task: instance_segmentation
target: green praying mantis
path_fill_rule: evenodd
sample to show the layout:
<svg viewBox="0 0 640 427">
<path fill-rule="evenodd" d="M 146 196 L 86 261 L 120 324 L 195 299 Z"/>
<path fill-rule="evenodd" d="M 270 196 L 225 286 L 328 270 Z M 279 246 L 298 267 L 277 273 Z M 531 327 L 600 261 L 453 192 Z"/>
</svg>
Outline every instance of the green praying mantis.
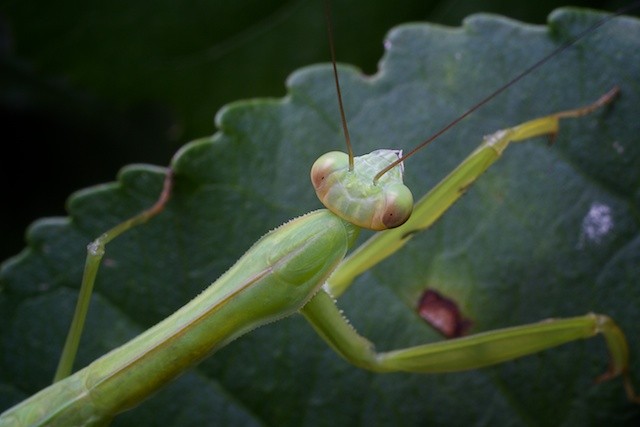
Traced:
<svg viewBox="0 0 640 427">
<path fill-rule="evenodd" d="M 271 271 L 267 272 L 274 264 L 270 261 L 265 265 L 253 260 L 240 261 L 239 273 L 245 273 L 247 278 L 235 280 L 227 285 L 230 290 L 223 292 L 223 296 L 215 307 L 220 307 L 223 312 L 229 309 L 230 313 L 223 313 L 218 317 L 215 315 L 210 318 L 214 326 L 210 328 L 204 334 L 206 336 L 199 339 L 197 344 L 209 340 L 214 342 L 210 345 L 221 346 L 220 341 L 225 342 L 237 334 L 245 333 L 248 326 L 265 319 L 270 319 L 296 311 L 303 305 L 302 312 L 309 319 L 320 334 L 330 341 L 330 345 L 339 349 L 343 356 L 350 358 L 353 361 L 354 357 L 356 360 L 354 364 L 375 369 L 374 370 L 383 370 L 406 369 L 419 371 L 427 368 L 421 368 L 424 364 L 422 356 L 416 356 L 415 353 L 424 351 L 411 350 L 408 354 L 419 361 L 410 360 L 407 362 L 404 357 L 406 355 L 392 354 L 379 364 L 376 364 L 361 350 L 366 349 L 368 344 L 355 336 L 353 330 L 342 321 L 342 317 L 329 297 L 318 289 L 324 283 L 324 279 L 330 274 L 327 266 L 335 266 L 343 256 L 347 248 L 344 240 L 340 243 L 341 240 L 333 237 L 326 243 L 341 247 L 334 251 L 328 246 L 324 246 L 317 252 L 307 252 L 308 250 L 299 252 L 301 257 L 308 257 L 309 259 L 302 264 L 300 260 L 287 259 L 283 262 L 284 267 L 295 267 L 293 270 L 283 273 L 293 283 L 301 283 L 301 277 L 317 275 L 311 280 L 310 288 L 304 291 L 302 297 L 294 298 L 289 291 L 276 294 L 282 298 L 279 299 L 274 298 L 274 308 L 261 318 L 260 307 L 267 307 L 254 301 L 243 301 L 244 295 L 240 290 L 249 289 L 249 284 L 261 283 L 262 278 L 271 278 Z M 456 283 L 465 284 L 469 279 L 465 278 L 465 270 L 477 269 L 480 266 L 474 265 L 472 261 L 464 262 L 461 268 L 453 271 L 448 265 L 449 262 L 464 260 L 465 256 L 461 257 L 460 252 L 469 250 L 467 247 L 474 247 L 474 240 L 482 241 L 489 238 L 498 240 L 506 238 L 495 233 L 500 230 L 508 234 L 512 229 L 508 230 L 504 228 L 507 225 L 518 229 L 517 225 L 520 224 L 523 230 L 529 230 L 530 237 L 543 239 L 543 237 L 551 238 L 553 234 L 567 226 L 562 217 L 554 220 L 558 222 L 551 222 L 544 212 L 539 213 L 543 218 L 535 218 L 539 214 L 530 212 L 523 208 L 521 212 L 515 212 L 510 214 L 516 218 L 515 222 L 510 222 L 505 217 L 509 213 L 497 209 L 494 205 L 505 205 L 513 191 L 508 190 L 508 178 L 503 178 L 505 181 L 496 181 L 499 173 L 489 175 L 479 182 L 488 181 L 486 187 L 475 188 L 470 194 L 470 198 L 476 192 L 484 193 L 489 201 L 483 209 L 473 209 L 470 212 L 477 214 L 479 211 L 488 210 L 488 215 L 478 215 L 476 225 L 480 230 L 474 228 L 456 231 L 464 236 L 453 246 L 454 253 L 435 253 L 436 258 L 445 259 L 440 262 L 425 261 L 429 253 L 418 246 L 412 250 L 408 247 L 404 249 L 409 251 L 407 258 L 392 265 L 385 261 L 381 269 L 373 277 L 365 277 L 365 282 L 383 281 L 386 275 L 391 275 L 391 281 L 400 281 L 399 276 L 408 280 L 409 292 L 393 299 L 393 292 L 386 291 L 392 299 L 417 301 L 419 293 L 415 291 L 436 286 L 438 282 L 448 279 L 452 282 L 454 287 L 449 288 L 447 284 L 441 284 L 443 290 L 448 290 L 450 293 L 462 297 L 466 292 L 455 288 Z M 205 220 L 206 216 L 196 216 L 191 218 L 203 218 L 190 224 L 191 220 L 178 220 L 178 216 L 170 210 L 177 208 L 176 205 L 187 210 L 201 211 L 200 210 L 211 209 L 212 197 L 216 201 L 217 209 L 224 211 L 227 221 L 236 214 L 230 212 L 223 202 L 225 199 L 242 203 L 243 197 L 237 196 L 248 188 L 244 181 L 230 181 L 235 183 L 231 189 L 225 184 L 224 178 L 229 178 L 238 169 L 248 168 L 249 166 L 257 166 L 259 169 L 265 160 L 259 157 L 242 159 L 242 162 L 235 160 L 226 144 L 231 144 L 231 136 L 237 136 L 240 150 L 243 144 L 252 144 L 246 136 L 242 126 L 243 115 L 246 114 L 246 107 L 239 106 L 229 107 L 218 119 L 222 129 L 228 132 L 217 136 L 215 147 L 210 140 L 193 143 L 176 157 L 174 168 L 176 172 L 175 180 L 176 190 L 170 203 L 167 207 L 167 212 L 152 221 L 155 221 L 156 233 L 159 229 L 168 229 L 172 228 L 167 225 L 173 223 L 173 228 L 195 228 L 200 225 L 198 222 Z M 394 69 L 383 69 L 385 71 L 379 81 L 371 84 L 385 85 L 385 79 L 397 72 L 402 78 L 397 77 L 394 79 L 403 83 L 398 85 L 399 89 L 389 92 L 391 95 L 385 96 L 385 92 L 382 95 L 378 95 L 387 110 L 392 109 L 400 104 L 401 101 L 423 112 L 428 108 L 418 99 L 431 91 L 422 89 L 417 82 L 422 81 L 414 75 L 421 75 L 417 70 L 431 65 L 427 61 L 415 61 L 413 67 L 401 61 L 407 58 L 402 55 L 403 46 L 409 44 L 408 40 L 416 40 L 416 34 L 413 31 L 420 33 L 422 31 L 409 27 L 403 31 L 398 31 L 389 37 L 388 63 L 402 63 L 403 66 Z M 559 246 L 552 254 L 557 257 L 561 264 L 566 260 L 566 252 L 570 252 L 572 249 L 582 256 L 590 257 L 589 263 L 598 258 L 603 246 L 615 242 L 615 239 L 609 242 L 606 238 L 613 238 L 606 233 L 603 235 L 596 233 L 599 229 L 591 233 L 591 223 L 586 220 L 595 220 L 604 215 L 602 212 L 590 215 L 591 207 L 598 201 L 600 204 L 596 206 L 608 207 L 617 213 L 615 218 L 621 218 L 620 210 L 624 210 L 615 201 L 596 191 L 592 194 L 588 192 L 582 193 L 576 200 L 568 201 L 566 208 L 576 204 L 588 208 L 580 210 L 578 217 L 584 220 L 581 223 L 568 222 L 574 226 L 573 239 L 568 246 Z M 99 406 L 106 404 L 110 397 L 116 400 L 120 399 L 133 399 L 131 396 L 136 393 L 132 391 L 136 386 L 142 390 L 140 393 L 142 396 L 148 394 L 155 387 L 152 382 L 156 378 L 159 383 L 166 380 L 160 374 L 164 369 L 162 366 L 169 366 L 165 358 L 159 366 L 141 360 L 132 366 L 131 375 L 138 375 L 140 377 L 134 380 L 128 379 L 123 384 L 114 383 L 114 389 L 98 396 L 92 404 L 73 406 L 69 416 L 82 417 L 84 420 L 91 420 L 92 416 L 104 415 L 102 420 L 96 420 L 99 423 L 112 417 L 118 409 L 106 408 L 104 414 L 101 414 Z M 315 116 L 319 118 L 309 126 L 323 126 L 330 130 L 333 129 L 337 139 L 338 133 L 333 123 L 330 123 L 324 118 L 332 116 L 324 111 L 334 111 L 329 107 L 324 107 L 322 92 L 315 92 L 316 85 L 323 88 L 330 80 L 326 70 L 313 69 L 301 74 L 296 75 L 290 80 L 292 99 L 289 101 L 302 103 L 308 107 L 303 114 L 305 116 Z M 511 329 L 503 335 L 499 334 L 475 336 L 476 338 L 467 338 L 467 341 L 480 340 L 481 346 L 488 346 L 489 348 L 497 348 L 495 356 L 490 356 L 490 361 L 494 362 L 503 358 L 513 358 L 514 354 L 507 354 L 507 348 L 515 351 L 525 350 L 526 343 L 520 342 L 515 348 L 513 347 L 496 346 L 494 340 L 509 335 L 515 331 L 516 335 L 530 337 L 526 332 L 538 332 L 546 336 L 543 340 L 532 339 L 533 345 L 543 347 L 550 345 L 553 341 L 551 332 L 557 324 L 566 327 L 566 330 L 576 333 L 570 335 L 571 338 L 583 336 L 583 332 L 577 333 L 580 326 L 586 326 L 589 333 L 592 332 L 594 322 L 590 316 L 576 318 L 573 320 L 534 324 L 530 329 Z M 278 251 L 284 251 L 287 257 L 298 253 L 297 251 L 287 247 L 289 241 L 294 239 L 291 235 L 294 228 L 300 228 L 309 233 L 307 237 L 301 240 L 316 241 L 312 238 L 333 227 L 333 223 L 341 224 L 336 226 L 339 230 L 341 226 L 345 231 L 339 233 L 346 234 L 345 237 L 348 241 L 351 237 L 351 227 L 343 225 L 342 222 L 325 213 L 315 213 L 287 225 L 286 228 L 269 235 L 262 240 L 263 243 L 270 245 L 265 256 L 280 259 L 277 255 Z M 611 134 L 620 130 L 610 122 L 615 121 L 615 113 L 621 113 L 625 108 L 633 108 L 633 100 L 637 100 L 637 87 L 633 85 L 637 84 L 637 74 L 627 69 L 620 72 L 620 79 L 616 82 L 621 87 L 622 96 L 614 105 L 613 112 L 607 112 L 607 106 L 581 119 L 577 119 L 575 122 L 582 124 L 585 122 L 598 123 L 598 126 L 604 126 Z M 90 380 L 86 377 L 79 381 L 80 376 L 71 376 L 66 382 L 67 386 L 44 392 L 46 397 L 35 397 L 32 406 L 24 410 L 26 414 L 34 414 L 40 409 L 50 410 L 49 408 L 64 408 L 66 403 L 72 402 L 73 398 L 64 394 L 69 393 L 73 395 L 74 391 L 69 385 L 75 385 L 81 388 Z M 338 266 L 338 272 L 328 279 L 328 290 L 337 297 L 350 285 L 353 277 L 359 274 L 359 271 L 350 270 L 358 261 L 353 260 Z M 449 361 L 451 354 L 459 355 L 462 360 L 454 360 L 449 368 L 455 369 L 476 368 L 476 357 L 468 358 L 467 351 L 479 348 L 474 346 L 469 347 L 461 345 L 460 341 L 445 341 L 440 346 L 453 351 L 446 360 Z M 356 116 L 356 123 L 362 120 L 369 124 L 359 128 L 356 124 L 355 129 L 359 140 L 362 139 L 363 134 L 368 134 L 371 138 L 365 144 L 378 144 L 379 131 L 383 126 L 396 126 L 385 121 L 378 125 L 372 123 L 366 112 Z M 346 73 L 347 87 L 357 96 L 350 102 L 347 97 L 347 110 L 355 108 L 362 96 L 360 92 L 366 92 L 366 86 L 369 84 L 352 71 Z M 629 50 L 607 51 L 607 49 L 600 49 L 595 51 L 605 57 L 591 62 L 593 54 L 582 51 L 578 55 L 589 55 L 589 61 L 585 61 L 595 69 L 608 69 L 602 65 L 598 68 L 598 65 L 593 63 L 600 61 L 607 64 L 607 67 L 612 67 L 611 62 L 628 53 Z M 586 84 L 580 90 L 581 102 L 565 101 L 567 104 L 565 108 L 556 109 L 548 114 L 560 110 L 565 110 L 593 102 L 603 91 L 595 91 L 592 87 L 595 83 Z M 384 289 L 396 289 L 395 287 L 387 288 L 383 286 L 383 291 L 372 289 L 373 285 L 357 285 L 363 288 L 351 301 L 347 300 L 347 304 L 371 304 L 371 299 L 385 294 Z M 388 318 L 396 316 L 395 310 L 386 305 L 390 303 L 383 301 L 376 309 L 366 308 L 372 312 L 373 317 L 379 319 L 378 322 L 387 323 L 392 326 L 398 321 Z M 291 147 L 286 152 L 279 152 L 278 157 L 294 159 L 303 163 L 300 159 L 309 157 L 307 151 L 315 151 L 315 144 L 309 144 L 314 150 L 301 145 Z M 478 29 L 485 25 L 487 27 L 498 27 L 493 29 L 498 32 L 501 30 L 508 32 L 509 24 L 495 20 L 479 18 L 467 30 L 473 32 L 473 29 Z M 526 273 L 517 269 L 515 271 L 504 271 L 502 274 L 519 276 L 506 279 L 485 277 L 482 273 L 477 275 L 481 280 L 480 286 L 494 280 L 503 283 L 514 283 L 526 276 Z M 215 170 L 209 171 L 210 168 L 195 168 L 190 165 L 196 157 L 205 162 L 217 156 L 216 163 L 230 165 L 229 170 Z M 605 152 L 614 151 L 621 147 L 626 150 L 633 150 L 628 140 L 613 138 L 610 133 L 599 131 L 609 138 Z M 158 194 L 158 185 L 162 174 L 159 171 L 137 171 L 138 177 L 144 184 L 144 179 L 149 179 L 153 183 L 153 194 Z M 272 342 L 268 348 L 272 346 L 274 349 L 283 346 L 286 348 L 286 342 L 294 337 L 296 342 L 292 343 L 293 348 L 305 347 L 306 343 L 301 341 L 300 334 L 296 333 L 285 334 L 284 338 L 280 338 L 280 342 Z M 505 155 L 505 158 L 498 165 L 505 164 L 501 172 L 509 178 L 526 174 L 521 166 L 522 161 L 516 165 L 521 165 L 514 171 L 509 171 L 509 158 L 513 150 L 510 150 Z M 563 191 L 541 185 L 531 184 L 534 187 L 541 187 L 528 194 L 531 202 L 531 194 L 539 195 L 539 192 L 550 193 L 558 192 L 558 196 L 548 199 L 561 203 L 566 196 Z M 612 327 L 608 329 L 610 334 L 607 335 L 614 344 L 610 349 L 613 349 L 614 362 L 625 350 L 616 350 L 618 347 L 624 347 L 616 329 Z M 391 238 L 397 241 L 404 236 L 414 236 L 415 226 L 410 221 L 406 227 L 393 232 L 386 232 L 378 236 L 396 236 Z M 119 363 L 120 358 L 107 356 L 105 359 L 101 359 L 93 368 L 91 373 L 103 372 L 110 369 L 106 365 Z M 545 242 L 531 242 L 519 243 L 532 248 L 530 255 L 533 264 L 539 257 L 535 250 L 544 247 Z M 389 336 L 393 339 L 387 341 L 393 343 L 394 335 L 407 334 L 406 328 L 412 331 L 421 327 L 427 330 L 428 326 L 417 326 L 418 322 L 413 321 L 401 331 L 393 330 Z M 274 181 L 290 181 L 292 176 L 306 176 L 308 174 L 300 175 L 288 169 L 281 171 L 274 178 Z M 294 138 L 296 131 L 299 128 L 298 119 L 293 120 L 287 129 L 283 148 L 289 140 Z M 465 171 L 474 177 L 479 173 L 478 170 L 468 166 L 462 166 L 462 172 L 454 172 L 453 177 L 465 181 Z M 501 250 L 495 256 L 497 258 L 494 261 L 502 267 L 509 264 L 509 250 Z M 544 147 L 537 147 L 534 143 L 529 151 L 523 154 L 524 156 L 545 156 L 548 149 Z M 566 138 L 572 137 L 580 133 L 581 126 L 574 123 L 562 124 L 561 135 L 565 134 L 565 127 L 574 128 L 572 133 L 570 129 Z M 467 188 L 459 182 L 451 189 L 445 189 L 444 193 L 449 198 L 458 197 L 460 188 Z M 485 315 L 484 321 L 479 314 L 479 306 L 469 311 L 476 311 L 474 322 L 481 324 L 491 324 L 491 315 Z M 411 341 L 409 344 L 395 345 L 391 347 L 409 347 L 422 341 L 426 335 L 424 331 L 418 333 L 422 335 L 408 338 Z M 206 319 L 192 309 L 182 309 L 180 319 L 184 319 L 185 316 L 196 319 Z M 594 351 L 593 359 L 601 362 L 598 365 L 591 368 L 603 368 L 605 356 L 601 348 Z M 426 209 L 434 209 L 441 212 L 448 207 L 448 202 L 439 201 L 437 204 L 425 204 Z M 546 119 L 541 122 L 545 127 L 539 133 L 545 134 L 554 129 L 553 119 Z M 164 333 L 169 333 L 173 327 L 181 327 L 183 320 L 165 322 Z M 116 270 L 120 267 L 118 264 L 126 261 L 120 261 L 116 258 L 107 259 L 105 270 L 109 270 L 109 265 Z M 581 144 L 583 140 L 578 137 L 575 143 L 579 152 L 585 150 L 585 145 L 594 150 L 602 147 L 592 147 L 593 144 Z M 260 222 L 256 225 L 250 225 L 239 230 L 232 230 L 235 234 L 240 234 L 242 231 L 251 234 L 250 227 L 264 227 L 264 222 Z M 287 195 L 292 201 L 288 205 L 291 206 L 301 203 L 300 200 L 305 200 L 305 197 L 300 197 L 295 193 Z M 197 263 L 202 270 L 214 270 L 217 267 L 197 259 Z M 428 214 L 421 212 L 422 207 L 418 208 L 415 216 L 419 222 L 429 218 Z M 446 164 L 437 166 L 433 168 L 439 170 L 448 167 L 447 162 L 454 162 L 445 157 L 439 157 L 440 161 Z M 540 228 L 525 226 L 528 220 L 534 222 L 540 221 L 544 226 Z M 498 306 L 502 303 L 493 299 L 482 301 L 482 306 L 487 304 Z M 315 261 L 324 265 L 315 271 L 311 267 L 302 268 L 300 265 L 314 265 Z M 220 286 L 208 289 L 211 291 L 205 291 L 204 297 L 210 302 L 206 294 L 219 292 Z M 247 256 L 252 258 L 258 255 L 259 247 L 254 247 Z M 346 368 L 329 367 L 330 375 L 337 376 L 336 372 Z M 226 238 L 219 238 L 218 245 L 213 247 L 221 247 L 229 243 Z M 548 83 L 550 86 L 543 86 L 549 93 L 554 93 L 554 82 Z M 225 329 L 227 335 L 212 333 L 209 330 Z M 259 301 L 271 301 L 270 294 L 257 298 Z M 612 43 L 608 38 L 611 35 L 603 29 L 605 35 L 600 40 L 607 40 L 606 43 Z M 196 251 L 194 257 L 198 258 L 205 257 L 204 251 Z M 279 107 L 287 109 L 289 106 L 286 102 L 280 105 L 271 105 L 271 108 Z M 561 169 L 565 167 L 561 162 L 552 163 L 552 166 Z M 581 266 L 563 265 L 568 270 L 579 269 Z M 208 275 L 209 272 L 199 272 L 195 270 L 194 276 Z M 574 311 L 571 307 L 571 302 L 566 303 L 565 311 Z M 570 271 L 568 274 L 582 277 L 579 271 Z M 630 231 L 623 228 L 623 234 L 617 238 L 622 239 Z M 271 340 L 270 334 L 259 336 L 260 339 Z M 227 359 L 234 359 L 233 349 L 227 354 Z M 462 61 L 472 61 L 473 58 L 465 58 L 463 53 L 462 57 L 457 59 Z M 555 174 L 547 169 L 537 172 L 552 175 Z M 172 246 L 178 246 L 181 239 L 173 239 Z M 432 109 L 446 109 L 450 106 L 438 105 Z M 572 180 L 577 180 L 580 174 L 569 174 Z M 405 377 L 390 379 L 393 382 L 404 381 Z M 229 374 L 232 378 L 226 380 L 232 384 L 235 381 L 235 375 Z M 198 350 L 206 354 L 211 349 L 206 347 Z M 237 361 L 239 367 L 249 366 L 250 364 Z M 407 316 L 418 317 L 413 315 L 412 310 L 405 310 Z M 471 159 L 478 160 L 484 155 L 472 155 Z M 637 31 L 637 23 L 626 23 Z M 260 189 L 255 190 L 259 200 L 262 200 Z M 606 80 L 602 74 L 592 78 L 598 83 L 598 77 Z M 638 129 L 633 127 L 638 125 L 628 124 L 625 129 Z M 377 328 L 368 327 L 369 331 L 375 335 Z M 248 336 L 257 335 L 265 328 L 257 330 Z M 156 250 L 151 247 L 149 256 L 153 259 L 155 255 L 151 255 Z M 291 363 L 304 363 L 304 360 L 295 359 Z M 547 263 L 544 268 L 559 269 L 557 265 L 549 267 Z M 411 376 L 418 377 L 417 382 L 425 381 L 423 376 Z M 451 53 L 450 60 L 456 60 L 455 52 Z M 171 263 L 183 263 L 185 260 L 172 260 Z M 527 150 L 528 144 L 523 145 L 518 150 Z M 426 270 L 422 270 L 420 264 L 428 264 Z M 407 259 L 418 258 L 411 265 Z M 495 219 L 495 224 L 490 221 L 494 215 L 500 217 Z M 374 248 L 375 254 L 383 251 L 380 248 Z M 364 258 L 369 262 L 373 256 L 367 255 Z M 216 367 L 209 366 L 204 368 L 215 371 Z M 305 227 L 298 227 L 299 222 L 305 222 Z M 234 324 L 231 320 L 237 317 L 239 323 Z M 624 368 L 625 362 L 620 362 L 617 366 Z M 470 301 L 462 306 L 473 307 Z M 442 149 L 451 150 L 450 143 Z M 428 157 L 425 157 L 425 162 L 415 161 L 427 165 Z M 253 343 L 245 341 L 245 344 L 251 348 Z M 273 326 L 268 326 L 266 329 L 272 333 Z M 466 139 L 465 135 L 455 137 L 458 139 Z M 263 202 L 264 208 L 269 209 L 268 203 Z M 543 267 L 533 265 L 534 271 Z M 513 306 L 505 308 L 508 310 L 517 310 Z M 558 22 L 562 22 L 563 15 L 559 15 Z M 261 215 L 256 210 L 251 210 L 253 214 Z M 129 355 L 129 350 L 118 350 Z M 436 227 L 431 233 L 439 234 Z M 505 127 L 504 126 L 495 126 L 492 130 Z M 203 243 L 211 244 L 210 240 L 203 240 Z M 438 237 L 436 236 L 435 244 L 439 246 Z M 354 321 L 355 325 L 360 330 L 358 321 Z M 436 178 L 427 178 L 426 181 L 437 180 Z M 196 357 L 189 358 L 189 365 Z M 12 418 L 5 414 L 5 421 Z M 624 35 L 627 36 L 630 29 L 627 28 Z M 553 68 L 549 70 L 549 75 L 553 75 Z M 566 154 L 568 157 L 572 156 L 571 150 Z M 245 339 L 232 344 L 231 348 Z M 573 188 L 572 181 L 566 184 Z M 207 185 L 200 185 L 199 182 L 207 182 Z M 84 203 L 92 204 L 90 200 L 85 200 Z M 395 286 L 401 287 L 403 283 L 397 283 Z M 440 348 L 436 347 L 424 347 L 424 349 Z M 147 332 L 145 336 L 149 337 L 152 332 Z M 577 365 L 581 364 L 578 361 L 571 361 Z M 292 306 L 286 306 L 283 303 L 291 303 Z M 149 226 L 153 230 L 154 224 L 150 223 Z M 137 351 L 143 346 L 136 345 Z M 565 91 L 557 90 L 565 96 Z M 516 101 L 505 101 L 511 107 L 510 103 Z M 407 278 L 406 270 L 411 270 Z M 581 375 L 588 376 L 588 373 L 582 372 Z M 155 248 L 162 251 L 168 248 Z M 136 230 L 131 230 L 128 234 L 134 233 Z M 564 275 L 562 273 L 554 272 L 560 276 Z M 249 293 L 248 299 L 254 299 Z M 296 378 L 304 382 L 305 378 Z M 277 238 L 279 241 L 274 243 L 273 240 Z M 262 106 L 254 106 L 259 110 Z M 526 125 L 525 129 L 529 129 L 530 125 Z M 269 187 L 270 183 L 262 183 Z M 280 234 L 286 233 L 284 236 L 278 237 Z M 626 331 L 628 333 L 627 325 L 624 325 Z M 529 108 L 539 109 L 539 106 Z M 633 226 L 627 225 L 633 231 Z M 321 221 L 320 225 L 313 225 Z M 398 272 L 405 272 L 398 276 Z M 83 412 L 86 408 L 87 416 Z M 593 350 L 595 347 L 586 347 Z M 527 52 L 522 52 L 525 57 Z M 603 89 L 609 89 L 609 85 Z M 147 175 L 147 178 L 144 178 L 142 175 Z M 82 204 L 82 200 L 76 203 Z M 317 226 L 318 230 L 312 228 Z M 485 234 L 485 237 L 482 236 L 483 231 Z M 499 138 L 498 141 L 505 141 Z M 484 151 L 489 154 L 491 151 Z M 165 221 L 163 224 L 158 221 Z M 542 233 L 537 236 L 535 233 Z M 389 245 L 382 245 L 387 248 Z M 164 339 L 161 342 L 168 342 Z M 272 356 L 277 359 L 279 356 Z M 423 34 L 421 36 L 429 38 Z M 448 226 L 444 224 L 446 230 Z M 551 231 L 546 231 L 548 227 Z M 114 246 L 118 241 L 114 241 Z M 159 268 L 164 272 L 164 268 Z M 346 314 L 349 315 L 348 308 Z M 527 301 L 523 304 L 528 305 Z M 342 307 L 342 298 L 340 305 Z M 268 370 L 268 368 L 259 367 Z M 349 293 L 344 296 L 348 297 Z M 559 149 L 556 147 L 553 150 Z"/>
</svg>

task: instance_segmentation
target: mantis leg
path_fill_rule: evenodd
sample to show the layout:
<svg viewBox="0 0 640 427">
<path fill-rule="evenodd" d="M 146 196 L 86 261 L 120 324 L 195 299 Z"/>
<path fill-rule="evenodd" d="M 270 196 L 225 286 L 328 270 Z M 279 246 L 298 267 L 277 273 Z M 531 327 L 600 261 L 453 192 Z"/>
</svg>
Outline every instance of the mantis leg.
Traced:
<svg viewBox="0 0 640 427">
<path fill-rule="evenodd" d="M 128 230 L 147 221 L 161 212 L 164 208 L 169 199 L 173 184 L 173 172 L 169 169 L 165 177 L 162 191 L 157 201 L 148 209 L 120 223 L 101 235 L 87 246 L 87 255 L 78 300 L 72 321 L 54 377 L 54 383 L 69 376 L 72 371 L 86 317 L 93 288 L 100 264 L 105 253 L 106 244 Z"/>
<path fill-rule="evenodd" d="M 514 127 L 498 131 L 485 137 L 483 143 L 473 152 L 455 169 L 415 204 L 412 215 L 402 226 L 377 233 L 346 258 L 331 276 L 327 284 L 330 293 L 337 297 L 347 290 L 355 278 L 394 253 L 407 243 L 415 234 L 432 226 L 501 155 L 512 142 L 518 142 L 535 137 L 549 135 L 552 139 L 558 132 L 560 119 L 579 117 L 588 114 L 612 101 L 619 92 L 619 88 L 615 87 L 593 103 L 576 109 L 560 112 L 528 121 Z"/>
<path fill-rule="evenodd" d="M 377 352 L 372 344 L 358 333 L 343 316 L 331 297 L 325 291 L 320 291 L 302 308 L 301 312 L 319 334 L 338 354 L 351 363 L 359 367 L 378 372 L 392 372 L 399 371 L 425 373 L 437 373 L 461 371 L 480 368 L 511 360 L 576 340 L 589 338 L 601 333 L 604 337 L 610 356 L 609 370 L 597 378 L 597 382 L 604 381 L 622 375 L 626 392 L 630 400 L 640 403 L 640 398 L 635 394 L 628 375 L 628 347 L 624 335 L 617 325 L 607 316 L 596 314 L 560 319 L 549 319 L 541 322 L 491 331 L 456 339 L 422 345 L 386 352 Z"/>
<path fill-rule="evenodd" d="M 381 353 L 376 352 L 371 343 L 357 333 L 342 316 L 329 296 L 322 291 L 301 310 L 303 314 L 321 336 L 343 357 L 359 367 L 381 372 L 400 371 L 435 373 L 475 369 L 514 359 L 566 343 L 600 334 L 604 336 L 611 358 L 609 370 L 597 379 L 602 381 L 619 376 L 623 377 L 625 390 L 630 400 L 640 403 L 640 398 L 635 394 L 628 375 L 628 347 L 625 335 L 608 316 L 593 314 L 570 318 L 548 320 L 538 323 L 507 328 L 452 340 Z M 397 251 L 416 233 L 430 227 L 475 181 L 478 177 L 496 161 L 511 142 L 518 142 L 537 136 L 548 135 L 552 137 L 558 132 L 560 119 L 581 117 L 612 101 L 619 91 L 615 88 L 595 102 L 584 107 L 558 113 L 532 120 L 485 137 L 484 142 L 454 170 L 416 204 L 412 216 L 403 226 L 376 234 L 343 261 L 327 282 L 326 289 L 331 295 L 339 296 L 350 286 L 354 278 Z"/>
</svg>

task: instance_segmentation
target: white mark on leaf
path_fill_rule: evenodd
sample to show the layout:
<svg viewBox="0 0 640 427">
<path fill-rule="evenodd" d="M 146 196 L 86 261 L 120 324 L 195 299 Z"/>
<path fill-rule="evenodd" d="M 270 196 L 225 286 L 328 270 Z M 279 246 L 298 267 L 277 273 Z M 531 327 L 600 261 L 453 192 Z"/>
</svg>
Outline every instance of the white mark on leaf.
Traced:
<svg viewBox="0 0 640 427">
<path fill-rule="evenodd" d="M 625 149 L 625 148 L 623 145 L 616 141 L 614 141 L 612 145 L 617 154 L 621 155 L 624 153 Z"/>
<path fill-rule="evenodd" d="M 581 233 L 580 240 L 578 246 L 580 248 L 584 247 L 585 244 L 590 243 L 599 244 L 607 234 L 611 232 L 614 226 L 613 212 L 610 206 L 597 202 L 591 204 L 588 212 L 582 220 Z"/>
</svg>

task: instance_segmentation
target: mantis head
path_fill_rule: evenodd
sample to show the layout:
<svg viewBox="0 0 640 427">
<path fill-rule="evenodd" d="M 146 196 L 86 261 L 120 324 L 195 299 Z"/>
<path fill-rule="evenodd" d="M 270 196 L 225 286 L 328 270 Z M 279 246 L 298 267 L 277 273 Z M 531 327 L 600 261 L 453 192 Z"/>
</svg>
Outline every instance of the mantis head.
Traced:
<svg viewBox="0 0 640 427">
<path fill-rule="evenodd" d="M 403 152 L 397 150 L 377 150 L 368 154 L 354 158 L 354 167 L 350 171 L 348 154 L 336 151 L 324 154 L 313 165 L 311 171 L 311 180 L 318 197 L 325 207 L 339 217 L 360 227 L 375 230 L 381 230 L 397 227 L 406 222 L 413 210 L 413 197 L 411 192 L 403 183 L 403 164 L 394 167 L 376 181 L 375 177 L 378 172 L 401 157 Z"/>
</svg>

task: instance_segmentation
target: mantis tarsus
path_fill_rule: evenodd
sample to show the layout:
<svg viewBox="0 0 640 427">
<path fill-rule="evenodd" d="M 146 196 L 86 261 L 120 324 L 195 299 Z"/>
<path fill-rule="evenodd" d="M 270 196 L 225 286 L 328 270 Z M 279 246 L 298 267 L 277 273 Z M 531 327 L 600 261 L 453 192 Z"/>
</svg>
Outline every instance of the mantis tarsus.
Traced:
<svg viewBox="0 0 640 427">
<path fill-rule="evenodd" d="M 623 84 L 623 94 L 626 94 L 625 89 L 624 82 L 620 84 Z M 381 313 L 378 315 L 384 316 L 385 313 Z M 591 94 L 594 92 L 590 91 L 586 91 Z M 591 118 L 587 118 L 583 120 L 588 120 Z M 594 98 L 592 95 L 590 98 Z M 571 106 L 577 106 L 572 104 Z M 360 149 L 358 146 L 358 150 L 360 151 Z M 180 203 L 179 199 L 177 203 Z M 618 108 L 617 105 L 616 103 L 616 108 Z M 419 340 L 417 341 L 421 341 L 423 340 Z M 326 83 L 326 80 L 325 82 L 322 83 Z M 178 171 L 180 172 L 179 168 Z M 349 103 L 349 101 L 346 102 Z M 348 316 L 348 311 L 347 314 Z M 577 312 L 576 314 L 578 314 Z"/>
</svg>

